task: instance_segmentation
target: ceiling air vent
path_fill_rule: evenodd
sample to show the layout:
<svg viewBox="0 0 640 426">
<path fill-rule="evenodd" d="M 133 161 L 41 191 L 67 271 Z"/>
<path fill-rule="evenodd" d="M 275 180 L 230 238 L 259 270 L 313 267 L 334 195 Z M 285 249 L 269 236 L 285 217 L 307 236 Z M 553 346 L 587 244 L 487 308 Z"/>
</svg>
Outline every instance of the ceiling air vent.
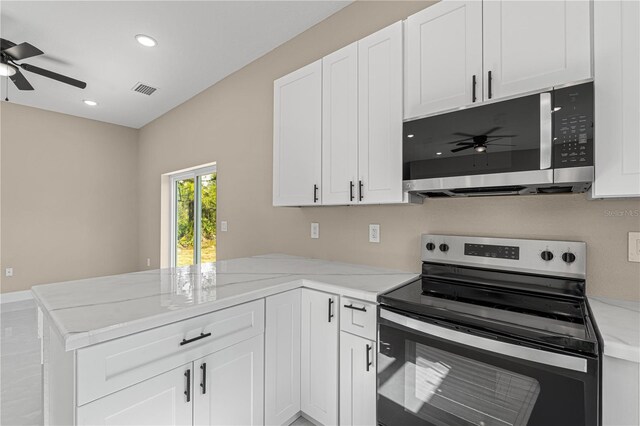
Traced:
<svg viewBox="0 0 640 426">
<path fill-rule="evenodd" d="M 150 95 L 154 93 L 157 89 L 157 88 L 152 87 L 143 83 L 138 82 L 133 88 L 132 90 L 149 96 Z"/>
</svg>

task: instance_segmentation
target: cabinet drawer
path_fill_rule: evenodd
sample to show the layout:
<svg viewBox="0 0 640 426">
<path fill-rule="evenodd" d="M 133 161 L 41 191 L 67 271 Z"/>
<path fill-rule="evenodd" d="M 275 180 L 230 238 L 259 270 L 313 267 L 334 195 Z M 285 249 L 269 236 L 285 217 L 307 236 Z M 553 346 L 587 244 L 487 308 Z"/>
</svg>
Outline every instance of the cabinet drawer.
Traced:
<svg viewBox="0 0 640 426">
<path fill-rule="evenodd" d="M 371 340 L 376 341 L 376 305 L 371 303 L 345 297 L 341 297 L 340 325 L 342 330 Z"/>
<path fill-rule="evenodd" d="M 78 350 L 76 360 L 77 390 L 77 405 L 79 406 L 177 367 L 264 332 L 264 299 L 207 314 Z M 204 336 L 196 340 L 192 339 Z"/>
</svg>

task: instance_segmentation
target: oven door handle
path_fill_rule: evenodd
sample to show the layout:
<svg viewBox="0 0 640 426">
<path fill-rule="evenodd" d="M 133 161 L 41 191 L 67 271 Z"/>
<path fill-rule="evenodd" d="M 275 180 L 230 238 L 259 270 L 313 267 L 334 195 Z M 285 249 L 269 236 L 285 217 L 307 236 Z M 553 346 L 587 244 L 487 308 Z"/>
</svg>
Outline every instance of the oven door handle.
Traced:
<svg viewBox="0 0 640 426">
<path fill-rule="evenodd" d="M 449 329 L 392 312 L 384 309 L 380 309 L 380 317 L 403 327 L 446 340 L 475 348 L 528 361 L 565 369 L 586 373 L 588 368 L 586 359 L 507 343 Z"/>
</svg>

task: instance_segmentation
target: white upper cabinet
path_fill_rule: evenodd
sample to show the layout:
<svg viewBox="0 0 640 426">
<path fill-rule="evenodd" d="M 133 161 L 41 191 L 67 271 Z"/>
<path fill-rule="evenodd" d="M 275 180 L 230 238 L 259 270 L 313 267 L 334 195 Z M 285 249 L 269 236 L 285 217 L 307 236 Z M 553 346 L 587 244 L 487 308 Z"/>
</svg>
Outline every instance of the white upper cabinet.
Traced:
<svg viewBox="0 0 640 426">
<path fill-rule="evenodd" d="M 592 189 L 592 196 L 597 198 L 618 197 L 640 197 L 640 9 L 640 3 L 636 1 L 596 1 L 594 5 L 595 111 L 595 179 Z"/>
<path fill-rule="evenodd" d="M 358 202 L 367 204 L 386 203 L 402 203 L 402 164 L 403 54 L 403 27 L 400 21 L 358 41 L 358 107 L 359 171 Z"/>
<path fill-rule="evenodd" d="M 442 1 L 409 17 L 406 22 L 405 51 L 406 69 L 405 118 L 413 118 L 463 106 L 482 101 L 482 1 Z"/>
<path fill-rule="evenodd" d="M 335 204 L 348 204 L 355 201 L 358 176 L 358 47 L 356 42 L 323 58 L 322 91 L 322 203 L 326 205 Z"/>
<path fill-rule="evenodd" d="M 300 206 L 320 204 L 321 165 L 322 79 L 322 61 L 318 60 L 279 79 L 274 82 L 274 135 L 273 168 L 273 206 Z"/>
<path fill-rule="evenodd" d="M 501 0 L 483 0 L 483 12 L 484 100 L 506 97 L 591 78 L 591 33 L 590 2 L 585 0 L 521 1 Z"/>
</svg>

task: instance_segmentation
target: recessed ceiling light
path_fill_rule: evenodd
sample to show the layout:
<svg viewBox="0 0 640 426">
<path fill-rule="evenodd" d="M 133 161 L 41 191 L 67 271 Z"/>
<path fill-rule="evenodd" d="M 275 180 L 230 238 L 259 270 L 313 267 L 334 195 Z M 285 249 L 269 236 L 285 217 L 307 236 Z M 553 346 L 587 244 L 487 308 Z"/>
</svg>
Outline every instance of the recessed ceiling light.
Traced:
<svg viewBox="0 0 640 426">
<path fill-rule="evenodd" d="M 441 154 L 442 156 L 442 152 L 436 152 L 436 155 L 440 156 Z"/>
<path fill-rule="evenodd" d="M 16 72 L 17 71 L 15 67 L 11 65 L 4 63 L 0 63 L 0 76 L 7 77 L 13 76 Z"/>
<path fill-rule="evenodd" d="M 82 101 L 84 102 L 83 103 L 89 106 L 96 106 L 99 104 L 95 101 L 86 99 Z"/>
<path fill-rule="evenodd" d="M 142 45 L 146 47 L 154 47 L 157 45 L 157 41 L 153 38 L 149 36 L 143 34 L 139 34 L 135 36 L 136 40 Z"/>
<path fill-rule="evenodd" d="M 414 134 L 408 134 L 407 137 L 409 138 L 413 138 L 414 136 Z"/>
</svg>

